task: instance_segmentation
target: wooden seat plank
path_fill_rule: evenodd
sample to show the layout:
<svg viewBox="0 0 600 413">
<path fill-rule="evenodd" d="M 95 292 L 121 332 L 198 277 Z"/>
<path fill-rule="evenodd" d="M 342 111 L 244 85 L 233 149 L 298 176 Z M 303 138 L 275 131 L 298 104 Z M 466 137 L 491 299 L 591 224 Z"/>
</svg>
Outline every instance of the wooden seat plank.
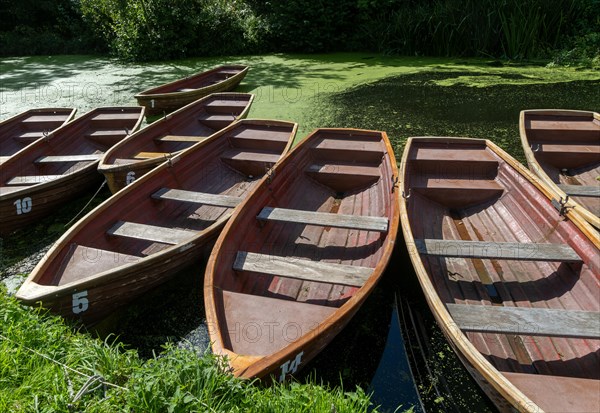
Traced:
<svg viewBox="0 0 600 413">
<path fill-rule="evenodd" d="M 106 121 L 127 120 L 135 120 L 139 119 L 140 115 L 139 113 L 127 113 L 102 113 L 98 114 L 91 119 L 93 121 Z"/>
<path fill-rule="evenodd" d="M 472 241 L 456 240 L 424 239 L 415 239 L 415 246 L 418 252 L 422 254 L 451 257 L 474 258 L 481 258 L 517 260 L 544 261 L 575 262 L 583 261 L 569 245 L 557 244 L 498 242 Z"/>
<path fill-rule="evenodd" d="M 362 230 L 384 232 L 388 231 L 388 219 L 384 217 L 365 216 L 349 215 L 298 210 L 281 208 L 264 207 L 256 218 L 260 220 L 286 222 L 331 227 Z"/>
<path fill-rule="evenodd" d="M 65 175 L 35 175 L 31 176 L 17 176 L 13 178 L 6 182 L 6 185 L 33 185 L 50 181 L 55 180 L 64 176 Z"/>
<path fill-rule="evenodd" d="M 54 122 L 63 122 L 67 120 L 69 116 L 70 115 L 34 115 L 36 116 L 31 116 L 27 118 L 22 121 L 23 123 Z"/>
<path fill-rule="evenodd" d="M 593 122 L 589 120 L 578 121 L 568 120 L 530 119 L 529 119 L 525 122 L 528 129 L 543 130 L 547 131 L 548 130 L 571 131 L 575 130 L 580 131 L 596 131 L 600 133 L 600 128 Z"/>
<path fill-rule="evenodd" d="M 464 331 L 474 331 L 492 333 L 555 337 L 600 339 L 600 314 L 596 312 L 538 308 L 506 307 L 478 305 L 452 304 L 448 303 L 447 308 L 457 325 Z"/>
<path fill-rule="evenodd" d="M 595 186 L 572 185 L 560 184 L 557 186 L 564 191 L 568 195 L 572 196 L 595 197 L 600 197 L 600 184 Z"/>
<path fill-rule="evenodd" d="M 274 164 L 278 161 L 281 155 L 274 153 L 269 153 L 247 150 L 249 149 L 231 149 L 224 152 L 221 156 L 222 159 L 244 162 L 254 162 Z"/>
<path fill-rule="evenodd" d="M 572 154 L 595 155 L 600 155 L 600 145 L 580 144 L 572 144 L 550 143 L 534 143 L 531 145 L 533 151 L 540 153 L 556 153 L 560 154 L 567 153 Z"/>
<path fill-rule="evenodd" d="M 356 176 L 356 175 L 374 178 L 380 178 L 380 169 L 377 167 L 356 165 L 334 164 L 312 164 L 305 170 L 308 172 L 314 174 L 332 174 L 339 175 Z"/>
<path fill-rule="evenodd" d="M 229 136 L 236 139 L 263 140 L 269 140 L 287 143 L 289 139 L 289 131 L 284 128 L 253 125 L 251 127 L 244 125 L 238 125 L 240 126 L 229 131 Z"/>
<path fill-rule="evenodd" d="M 151 196 L 153 199 L 181 201 L 209 205 L 214 206 L 234 208 L 242 201 L 242 198 L 233 196 L 204 193 L 192 191 L 166 188 L 162 188 Z"/>
<path fill-rule="evenodd" d="M 100 160 L 103 154 L 83 154 L 81 155 L 75 155 L 53 156 L 47 156 L 41 157 L 35 160 L 35 163 L 52 163 L 69 162 L 92 161 Z"/>
<path fill-rule="evenodd" d="M 220 291 L 223 301 L 222 308 L 225 308 L 224 322 L 230 325 L 249 326 L 258 322 L 261 327 L 265 321 L 276 321 L 275 325 L 279 328 L 285 328 L 289 325 L 293 325 L 304 334 L 322 325 L 323 321 L 338 309 L 335 307 L 324 305 L 319 303 L 303 302 L 275 297 L 266 297 L 224 290 Z M 231 339 L 232 350 L 238 354 L 254 356 L 260 355 L 266 356 L 278 351 L 290 344 L 290 339 L 284 334 L 268 334 L 265 329 L 261 334 L 257 335 L 257 340 Z M 233 332 L 227 332 L 232 337 Z"/>
<path fill-rule="evenodd" d="M 494 180 L 488 179 L 450 179 L 435 177 L 424 177 L 421 179 L 416 181 L 412 186 L 419 189 L 448 190 L 461 190 L 465 189 L 470 190 L 483 190 L 497 192 L 502 192 L 504 188 L 499 183 Z"/>
<path fill-rule="evenodd" d="M 47 135 L 49 133 L 45 133 L 40 131 L 38 132 L 26 132 L 13 136 L 14 139 L 20 142 L 25 143 L 29 143 L 33 141 L 41 138 Z"/>
<path fill-rule="evenodd" d="M 411 159 L 417 161 L 439 161 L 443 160 L 445 162 L 469 162 L 476 161 L 497 164 L 498 162 L 492 154 L 483 147 L 481 148 L 473 148 L 469 149 L 465 148 L 459 149 L 420 147 L 411 155 Z"/>
<path fill-rule="evenodd" d="M 339 139 L 323 137 L 312 146 L 313 149 L 320 150 L 345 151 L 357 151 L 372 152 L 383 155 L 385 151 L 382 141 L 366 140 L 361 140 Z"/>
<path fill-rule="evenodd" d="M 123 129 L 111 130 L 97 130 L 88 134 L 87 136 L 90 137 L 94 138 L 113 137 L 127 134 L 129 131 L 124 128 Z"/>
<path fill-rule="evenodd" d="M 220 129 L 224 128 L 233 122 L 237 119 L 237 115 L 227 114 L 214 114 L 206 113 L 199 116 L 198 120 L 203 124 L 211 128 L 216 129 Z"/>
<path fill-rule="evenodd" d="M 115 225 L 108 230 L 107 234 L 111 235 L 144 240 L 174 245 L 186 241 L 193 237 L 197 233 L 194 231 L 184 230 L 130 222 L 118 221 Z"/>
<path fill-rule="evenodd" d="M 207 136 L 202 136 L 182 135 L 165 135 L 154 138 L 155 141 L 162 142 L 200 142 L 207 139 Z"/>
<path fill-rule="evenodd" d="M 206 104 L 206 107 L 211 108 L 232 107 L 236 107 L 242 109 L 247 106 L 248 102 L 248 100 L 236 100 L 220 99 L 216 99 Z"/>
<path fill-rule="evenodd" d="M 373 268 L 361 267 L 342 264 L 338 264 L 298 259 L 288 257 L 274 256 L 256 253 L 239 251 L 232 268 L 237 271 L 248 271 L 286 277 L 294 278 L 304 280 L 361 287 L 373 273 Z"/>
<path fill-rule="evenodd" d="M 135 159 L 152 159 L 164 157 L 170 154 L 166 152 L 139 152 L 132 157 Z"/>
</svg>

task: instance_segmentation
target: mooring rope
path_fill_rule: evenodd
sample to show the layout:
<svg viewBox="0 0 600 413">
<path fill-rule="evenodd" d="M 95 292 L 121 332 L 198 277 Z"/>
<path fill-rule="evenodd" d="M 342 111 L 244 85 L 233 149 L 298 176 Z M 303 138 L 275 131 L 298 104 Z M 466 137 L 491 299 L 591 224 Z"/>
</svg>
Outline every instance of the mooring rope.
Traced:
<svg viewBox="0 0 600 413">
<path fill-rule="evenodd" d="M 66 224 L 65 223 L 65 227 L 69 227 L 86 209 L 95 198 L 105 185 L 108 182 L 105 178 L 103 182 L 96 192 L 92 197 L 80 211 Z"/>
</svg>

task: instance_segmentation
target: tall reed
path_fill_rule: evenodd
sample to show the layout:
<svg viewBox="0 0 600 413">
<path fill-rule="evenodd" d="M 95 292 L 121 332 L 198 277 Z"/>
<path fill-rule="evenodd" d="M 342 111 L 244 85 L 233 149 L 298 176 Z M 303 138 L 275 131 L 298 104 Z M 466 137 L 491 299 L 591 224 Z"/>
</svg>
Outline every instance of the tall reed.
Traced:
<svg viewBox="0 0 600 413">
<path fill-rule="evenodd" d="M 368 4 L 379 6 L 366 9 L 364 15 L 363 34 L 370 47 L 375 47 L 386 53 L 412 55 L 461 56 L 490 56 L 512 58 L 527 58 L 539 56 L 558 46 L 562 36 L 568 34 L 569 24 L 577 19 L 583 0 L 403 0 L 389 1 L 381 0 Z"/>
</svg>

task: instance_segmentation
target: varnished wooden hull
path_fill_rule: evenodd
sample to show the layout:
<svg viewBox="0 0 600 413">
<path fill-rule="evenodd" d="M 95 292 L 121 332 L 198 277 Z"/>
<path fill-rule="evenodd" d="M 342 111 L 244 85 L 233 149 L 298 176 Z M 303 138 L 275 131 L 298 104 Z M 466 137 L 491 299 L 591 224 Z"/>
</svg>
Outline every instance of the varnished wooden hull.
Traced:
<svg viewBox="0 0 600 413">
<path fill-rule="evenodd" d="M 181 108 L 165 117 L 154 122 L 145 128 L 131 135 L 111 148 L 104 156 L 97 169 L 105 176 L 111 192 L 115 193 L 165 161 L 169 158 L 194 145 L 193 138 L 203 139 L 224 128 L 237 120 L 246 118 L 255 95 L 242 93 L 213 93 Z M 161 141 L 167 136 L 189 140 L 181 140 Z M 139 158 L 137 154 L 147 154 L 145 158 Z"/>
<path fill-rule="evenodd" d="M 60 206 L 77 197 L 94 186 L 99 186 L 103 178 L 96 172 L 96 163 L 83 170 L 80 170 L 61 179 L 39 184 L 26 191 L 20 191 L 0 196 L 0 231 L 0 235 L 4 236 L 29 225 L 55 212 Z M 19 213 L 18 203 L 27 198 L 31 200 L 31 210 L 27 213 Z"/>
<path fill-rule="evenodd" d="M 74 198 L 92 186 L 101 183 L 101 177 L 96 170 L 102 152 L 116 141 L 125 137 L 128 131 L 135 131 L 139 126 L 143 116 L 143 109 L 138 107 L 125 108 L 103 108 L 95 109 L 56 130 L 43 139 L 31 144 L 0 165 L 0 234 L 4 236 L 54 212 L 62 204 Z M 97 142 L 98 136 L 111 128 L 110 117 L 125 117 L 115 120 L 118 129 L 109 135 L 102 135 L 103 140 L 107 136 L 107 141 Z"/>
<path fill-rule="evenodd" d="M 256 140 L 265 133 L 279 136 L 277 149 L 270 148 L 267 152 L 271 158 L 279 158 L 290 146 L 298 125 L 287 122 L 260 120 L 241 120 L 157 167 L 131 185 L 117 193 L 79 221 L 59 239 L 34 270 L 17 293 L 17 297 L 27 304 L 41 303 L 46 307 L 66 317 L 75 318 L 87 324 L 93 323 L 152 288 L 168 280 L 180 270 L 200 259 L 219 234 L 235 207 L 231 202 L 246 195 L 255 185 L 257 178 L 250 179 L 224 161 L 229 152 L 245 153 L 233 136 L 252 135 Z M 257 156 L 256 147 L 251 153 Z"/>
<path fill-rule="evenodd" d="M 569 205 L 587 221 L 600 230 L 600 160 L 600 114 L 596 112 L 565 110 L 523 110 L 520 115 L 520 134 L 523 147 L 530 170 L 538 176 L 558 194 L 560 198 L 565 198 L 569 195 Z M 593 196 L 582 196 L 564 191 L 568 187 L 576 189 L 584 187 L 596 189 Z"/>
<path fill-rule="evenodd" d="M 0 164 L 6 161 L 10 157 L 37 140 L 42 138 L 73 119 L 77 110 L 73 108 L 41 108 L 37 109 L 31 109 L 16 115 L 0 122 Z"/>
<path fill-rule="evenodd" d="M 307 137 L 275 167 L 234 215 L 215 244 L 207 265 L 204 290 L 206 317 L 214 353 L 226 356 L 235 376 L 281 380 L 294 373 L 317 354 L 343 329 L 373 289 L 386 267 L 391 255 L 398 225 L 398 209 L 393 195 L 396 167 L 392 149 L 385 133 L 350 129 L 319 129 Z M 379 229 L 358 229 L 365 218 L 387 223 Z M 278 213 L 294 215 L 299 221 L 271 220 Z M 309 216 L 305 221 L 301 217 L 308 212 Z"/>
<path fill-rule="evenodd" d="M 570 210 L 563 218 L 550 202 L 557 194 L 490 141 L 454 138 L 409 138 L 402 160 L 400 206 L 403 233 L 414 268 L 430 308 L 448 341 L 468 370 L 500 411 L 540 412 L 545 411 L 592 411 L 600 409 L 600 399 L 594 389 L 600 388 L 600 376 L 597 370 L 600 341 L 582 327 L 578 329 L 568 324 L 561 328 L 563 317 L 582 312 L 597 322 L 599 311 L 600 239 L 592 227 Z M 503 319 L 485 318 L 480 326 L 475 320 L 483 310 L 504 314 Z M 532 314 L 540 317 L 537 322 L 512 321 L 514 314 Z M 554 251 L 570 250 L 568 257 L 564 252 L 543 253 L 550 247 Z M 568 327 L 578 331 L 567 333 Z M 441 242 L 444 248 L 435 247 Z"/>
<path fill-rule="evenodd" d="M 231 91 L 241 82 L 246 75 L 249 67 L 240 65 L 229 65 L 218 67 L 207 71 L 154 88 L 145 91 L 135 95 L 139 105 L 145 107 L 147 115 L 157 115 L 173 111 L 212 93 Z M 205 85 L 205 81 L 213 76 L 217 73 L 222 70 L 238 72 L 213 84 Z M 178 91 L 181 89 L 188 89 L 190 90 Z"/>
</svg>

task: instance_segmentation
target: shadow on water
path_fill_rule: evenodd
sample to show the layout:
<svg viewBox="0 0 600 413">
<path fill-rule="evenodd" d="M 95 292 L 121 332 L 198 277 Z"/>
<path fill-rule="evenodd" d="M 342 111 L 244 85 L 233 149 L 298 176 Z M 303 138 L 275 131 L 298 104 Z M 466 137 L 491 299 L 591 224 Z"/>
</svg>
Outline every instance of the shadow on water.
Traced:
<svg viewBox="0 0 600 413">
<path fill-rule="evenodd" d="M 360 127 L 387 131 L 398 157 L 401 153 L 407 138 L 411 136 L 460 136 L 490 139 L 521 161 L 525 161 L 520 142 L 518 126 L 519 112 L 524 109 L 541 108 L 564 108 L 584 110 L 598 110 L 600 106 L 600 80 L 588 80 L 540 84 L 502 84 L 483 87 L 473 87 L 457 82 L 451 82 L 452 86 L 439 85 L 444 81 L 458 79 L 462 76 L 476 77 L 487 75 L 460 71 L 428 72 L 430 71 L 382 79 L 372 83 L 361 85 L 325 99 L 322 104 L 330 109 L 330 122 L 342 127 Z M 502 76 L 519 77 L 513 74 L 503 74 Z"/>
</svg>

